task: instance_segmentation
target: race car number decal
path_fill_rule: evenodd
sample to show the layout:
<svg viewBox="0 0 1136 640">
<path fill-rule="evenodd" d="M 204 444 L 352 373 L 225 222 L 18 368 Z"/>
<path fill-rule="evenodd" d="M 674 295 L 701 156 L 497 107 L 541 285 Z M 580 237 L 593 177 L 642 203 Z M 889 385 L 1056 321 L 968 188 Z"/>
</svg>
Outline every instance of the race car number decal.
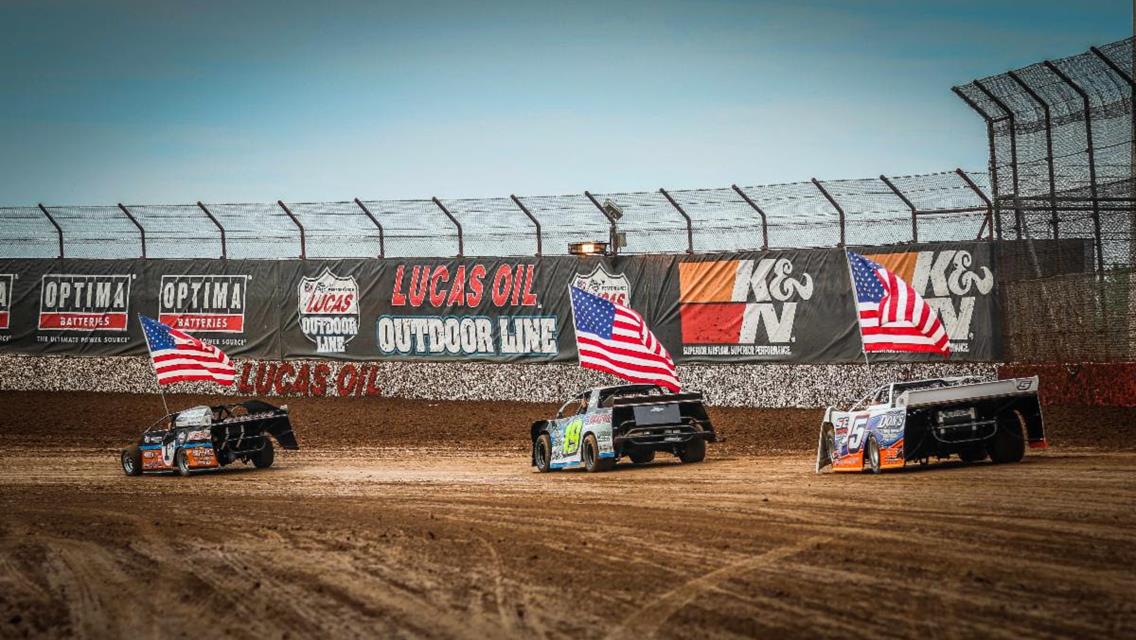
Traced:
<svg viewBox="0 0 1136 640">
<path fill-rule="evenodd" d="M 868 413 L 855 417 L 852 424 L 848 435 L 847 446 L 847 451 L 851 453 L 860 450 L 865 435 L 869 417 Z"/>
<path fill-rule="evenodd" d="M 567 425 L 564 436 L 563 447 L 563 451 L 565 455 L 569 455 L 573 454 L 579 449 L 580 443 L 580 438 L 583 422 L 580 418 L 576 418 Z"/>
</svg>

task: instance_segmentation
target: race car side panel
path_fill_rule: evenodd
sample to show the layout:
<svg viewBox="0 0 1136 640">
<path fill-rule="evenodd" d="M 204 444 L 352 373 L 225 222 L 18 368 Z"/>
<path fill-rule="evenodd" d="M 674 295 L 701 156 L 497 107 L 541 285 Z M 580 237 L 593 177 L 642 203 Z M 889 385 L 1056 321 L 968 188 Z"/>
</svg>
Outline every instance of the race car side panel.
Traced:
<svg viewBox="0 0 1136 640">
<path fill-rule="evenodd" d="M 142 456 L 142 471 L 147 472 L 153 472 L 170 471 L 176 469 L 176 452 L 180 449 L 186 450 L 188 464 L 190 469 L 196 469 L 215 468 L 220 466 L 212 446 L 205 442 L 190 442 L 179 448 L 172 442 L 165 445 L 143 445 L 139 446 Z"/>
<path fill-rule="evenodd" d="M 850 472 L 861 471 L 864 467 L 864 449 L 870 438 L 874 438 L 880 449 L 880 469 L 886 469 L 903 467 L 905 463 L 904 448 L 904 435 L 905 413 L 903 409 L 872 408 L 867 410 L 854 412 L 832 412 L 830 417 L 833 426 L 834 448 L 832 455 L 833 470 L 837 472 Z"/>
<path fill-rule="evenodd" d="M 582 445 L 585 438 L 589 433 L 595 435 L 599 451 L 599 458 L 610 458 L 616 456 L 613 446 L 610 409 L 599 409 L 591 412 L 548 422 L 548 430 L 552 445 L 552 451 L 550 467 L 554 469 L 572 468 L 583 465 Z"/>
<path fill-rule="evenodd" d="M 196 469 L 215 468 L 220 466 L 212 446 L 208 443 L 190 443 L 182 447 L 186 450 L 188 463 L 191 469 Z"/>
</svg>

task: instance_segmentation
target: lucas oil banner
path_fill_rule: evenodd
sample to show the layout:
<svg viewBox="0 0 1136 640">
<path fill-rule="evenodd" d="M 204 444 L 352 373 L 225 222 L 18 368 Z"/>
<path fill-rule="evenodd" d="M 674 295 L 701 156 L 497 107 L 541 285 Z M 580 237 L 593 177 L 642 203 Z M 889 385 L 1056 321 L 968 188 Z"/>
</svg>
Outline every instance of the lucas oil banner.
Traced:
<svg viewBox="0 0 1136 640">
<path fill-rule="evenodd" d="M 677 362 L 858 362 L 863 360 L 847 259 L 841 249 L 817 249 L 688 256 L 664 255 L 618 257 L 434 258 L 257 261 L 193 260 L 0 260 L 0 353 L 99 355 L 130 355 L 146 353 L 136 315 L 143 313 L 222 347 L 229 355 L 273 359 L 571 362 L 577 359 L 569 289 L 570 284 L 637 310 Z M 1000 355 L 996 271 L 990 246 L 984 242 L 856 249 L 908 281 L 940 315 L 949 336 L 953 360 L 995 361 Z M 941 356 L 873 353 L 871 360 L 936 360 Z"/>
</svg>

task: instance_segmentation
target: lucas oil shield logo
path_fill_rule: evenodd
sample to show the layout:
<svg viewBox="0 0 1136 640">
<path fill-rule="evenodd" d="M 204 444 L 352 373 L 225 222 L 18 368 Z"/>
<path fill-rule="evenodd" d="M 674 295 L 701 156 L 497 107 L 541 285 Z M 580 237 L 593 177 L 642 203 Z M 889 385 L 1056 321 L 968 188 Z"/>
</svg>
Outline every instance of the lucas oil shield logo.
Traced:
<svg viewBox="0 0 1136 640">
<path fill-rule="evenodd" d="M 792 261 L 785 257 L 766 257 L 758 259 L 747 259 L 716 261 L 694 261 L 680 263 L 680 313 L 684 355 L 751 355 L 777 357 L 793 356 L 792 344 L 795 340 L 794 328 L 799 305 L 813 298 L 814 282 L 811 274 L 797 271 Z"/>
<path fill-rule="evenodd" d="M 38 329 L 43 330 L 76 331 L 126 331 L 129 314 L 131 275 L 46 274 L 42 278 Z"/>
<path fill-rule="evenodd" d="M 358 333 L 359 323 L 358 287 L 354 277 L 341 278 L 327 268 L 316 278 L 304 277 L 299 285 L 298 296 L 298 308 L 301 329 L 307 338 L 315 344 L 317 353 L 344 353 L 347 345 Z"/>
<path fill-rule="evenodd" d="M 162 275 L 159 297 L 159 321 L 174 328 L 192 333 L 197 332 L 224 333 L 240 333 L 244 331 L 246 291 L 248 276 L 242 275 Z"/>
<path fill-rule="evenodd" d="M 598 265 L 588 274 L 577 274 L 573 280 L 572 286 L 612 302 L 625 306 L 630 306 L 630 282 L 625 274 L 613 275 L 607 271 L 603 265 Z"/>
</svg>

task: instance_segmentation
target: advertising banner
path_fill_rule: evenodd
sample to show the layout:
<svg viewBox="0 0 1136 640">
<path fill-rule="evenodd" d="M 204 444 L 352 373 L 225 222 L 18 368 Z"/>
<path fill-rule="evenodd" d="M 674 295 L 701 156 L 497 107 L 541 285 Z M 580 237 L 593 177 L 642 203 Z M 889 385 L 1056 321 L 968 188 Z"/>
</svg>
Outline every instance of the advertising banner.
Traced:
<svg viewBox="0 0 1136 640">
<path fill-rule="evenodd" d="M 207 260 L 0 260 L 0 352 L 87 355 L 135 355 L 147 352 L 136 315 L 143 313 L 217 345 L 230 355 L 282 360 L 568 362 L 577 359 L 569 286 L 635 308 L 677 363 L 797 362 L 824 363 L 862 361 L 857 313 L 845 252 L 839 248 L 700 255 L 663 255 L 614 257 L 436 258 L 250 261 Z M 939 314 L 950 338 L 951 360 L 990 361 L 1001 355 L 995 268 L 990 245 L 977 242 L 859 249 L 864 255 L 905 279 Z M 872 353 L 872 361 L 935 360 L 935 355 Z"/>
<path fill-rule="evenodd" d="M 215 260 L 199 259 L 147 261 L 143 281 L 139 288 L 139 312 L 154 318 L 165 324 L 217 345 L 230 356 L 277 357 L 279 353 L 280 302 L 279 273 L 285 263 L 260 260 Z"/>
<path fill-rule="evenodd" d="M 684 258 L 678 265 L 678 295 L 681 348 L 676 354 L 685 362 L 755 362 L 759 361 L 814 362 L 855 361 L 859 356 L 860 340 L 844 252 L 831 250 L 797 250 L 793 251 L 773 251 Z"/>
<path fill-rule="evenodd" d="M 998 301 L 993 250 L 988 242 L 961 243 L 905 246 L 901 248 L 864 247 L 863 254 L 909 283 L 939 315 L 947 334 L 951 351 L 950 360 L 989 361 L 1001 358 L 1000 306 Z M 872 353 L 872 360 L 929 360 L 926 356 Z"/>
</svg>

